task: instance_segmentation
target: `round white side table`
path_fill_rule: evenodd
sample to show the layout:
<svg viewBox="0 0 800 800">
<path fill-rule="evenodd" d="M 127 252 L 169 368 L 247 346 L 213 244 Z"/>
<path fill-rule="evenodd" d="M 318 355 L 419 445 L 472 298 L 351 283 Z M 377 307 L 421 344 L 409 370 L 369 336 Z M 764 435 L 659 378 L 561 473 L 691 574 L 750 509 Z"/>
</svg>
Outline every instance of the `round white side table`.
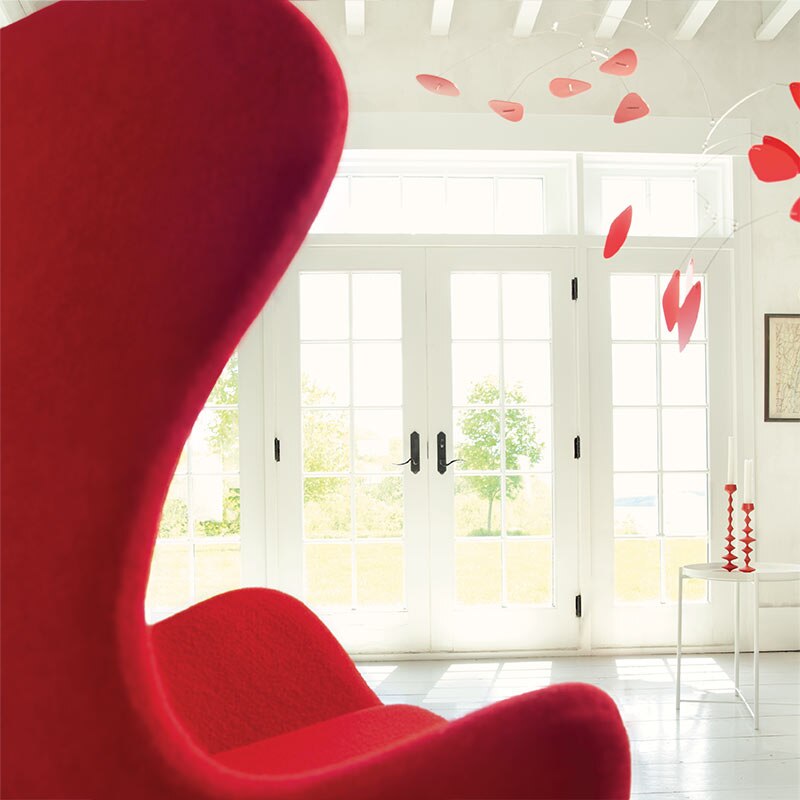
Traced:
<svg viewBox="0 0 800 800">
<path fill-rule="evenodd" d="M 730 582 L 734 583 L 734 693 L 743 703 L 753 718 L 755 730 L 759 729 L 759 587 L 761 582 L 800 580 L 800 564 L 782 563 L 763 563 L 751 562 L 756 571 L 747 573 L 736 570 L 729 572 L 724 569 L 721 563 L 706 563 L 686 565 L 680 568 L 679 577 L 677 650 L 676 685 L 676 709 L 680 711 L 681 695 L 681 661 L 682 641 L 683 585 L 684 580 L 689 578 Z M 753 587 L 753 653 L 754 695 L 752 708 L 739 689 L 740 607 L 740 586 L 744 583 L 751 583 Z"/>
</svg>

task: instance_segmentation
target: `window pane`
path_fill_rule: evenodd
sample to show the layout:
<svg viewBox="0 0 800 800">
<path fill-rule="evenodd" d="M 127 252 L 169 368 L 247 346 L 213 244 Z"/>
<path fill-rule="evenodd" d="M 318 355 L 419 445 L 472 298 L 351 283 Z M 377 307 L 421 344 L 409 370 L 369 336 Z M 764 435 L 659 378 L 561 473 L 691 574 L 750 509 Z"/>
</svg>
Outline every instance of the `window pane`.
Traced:
<svg viewBox="0 0 800 800">
<path fill-rule="evenodd" d="M 356 478 L 355 489 L 356 532 L 360 537 L 402 537 L 404 526 L 403 484 L 401 477 L 381 477 Z"/>
<path fill-rule="evenodd" d="M 399 274 L 353 274 L 352 279 L 353 307 L 353 339 L 399 339 L 401 335 L 401 279 Z"/>
<path fill-rule="evenodd" d="M 447 179 L 447 233 L 489 234 L 493 232 L 494 222 L 494 183 L 491 177 L 456 177 Z"/>
<path fill-rule="evenodd" d="M 500 605 L 502 601 L 502 576 L 501 545 L 499 540 L 466 540 L 462 539 L 455 542 L 456 566 L 456 599 L 459 604 L 468 605 Z"/>
<path fill-rule="evenodd" d="M 688 344 L 683 352 L 679 352 L 677 343 L 661 344 L 661 361 L 662 377 L 661 386 L 662 404 L 667 405 L 704 405 L 706 401 L 706 344 Z"/>
<path fill-rule="evenodd" d="M 239 475 L 223 477 L 219 476 L 199 476 L 191 478 L 191 490 L 192 510 L 194 521 L 194 535 L 199 536 L 240 536 L 240 500 Z"/>
<path fill-rule="evenodd" d="M 455 526 L 455 535 L 460 537 L 471 536 L 499 536 L 501 532 L 501 521 L 500 478 L 496 476 L 465 476 L 455 478 L 454 506 Z"/>
<path fill-rule="evenodd" d="M 500 470 L 500 414 L 497 408 L 472 408 L 457 411 L 454 429 L 454 457 L 463 460 L 455 465 L 459 471 L 468 470 Z"/>
<path fill-rule="evenodd" d="M 306 406 L 338 406 L 347 405 L 349 401 L 349 359 L 348 346 L 344 344 L 303 344 L 301 348 L 301 403 Z"/>
<path fill-rule="evenodd" d="M 238 408 L 231 409 L 206 409 L 200 412 L 191 434 L 190 441 L 192 463 L 191 467 L 192 473 L 214 473 L 239 471 L 239 431 Z"/>
<path fill-rule="evenodd" d="M 333 180 L 324 202 L 311 228 L 311 233 L 320 233 L 346 231 L 350 231 L 352 227 L 349 221 L 349 176 L 337 176 Z"/>
<path fill-rule="evenodd" d="M 656 344 L 612 344 L 613 367 L 612 371 L 613 391 L 613 404 L 618 405 L 654 405 L 657 401 L 656 360 Z"/>
<path fill-rule="evenodd" d="M 533 536 L 548 537 L 552 536 L 552 476 L 548 474 L 527 474 L 506 476 L 506 497 L 505 516 L 506 532 L 508 536 Z"/>
<path fill-rule="evenodd" d="M 305 599 L 311 606 L 332 607 L 352 607 L 352 577 L 351 546 L 347 544 L 306 544 L 304 548 L 305 554 L 305 572 L 306 586 Z"/>
<path fill-rule="evenodd" d="M 353 403 L 360 406 L 400 406 L 402 402 L 402 362 L 401 345 L 397 343 L 364 344 L 358 343 L 353 345 Z"/>
<path fill-rule="evenodd" d="M 361 607 L 399 606 L 403 604 L 404 582 L 403 546 L 399 543 L 386 542 L 388 543 L 360 543 L 356 545 L 356 582 L 357 604 Z"/>
<path fill-rule="evenodd" d="M 692 179 L 660 178 L 649 179 L 650 196 L 650 222 L 648 234 L 655 236 L 697 236 L 697 228 L 696 193 L 695 184 Z"/>
<path fill-rule="evenodd" d="M 550 405 L 551 398 L 550 346 L 548 342 L 511 342 L 504 345 L 504 365 L 505 399 L 506 404 L 531 405 Z"/>
<path fill-rule="evenodd" d="M 356 226 L 356 231 L 366 233 L 394 232 L 400 229 L 402 218 L 400 183 L 399 176 L 351 176 L 351 214 L 352 224 Z"/>
<path fill-rule="evenodd" d="M 614 544 L 615 554 L 615 600 L 622 603 L 631 603 L 660 601 L 660 548 L 658 539 L 637 540 L 633 539 L 617 539 Z"/>
<path fill-rule="evenodd" d="M 191 562 L 190 543 L 178 541 L 157 541 L 151 565 L 147 594 L 147 606 L 152 609 L 172 609 L 184 607 L 191 602 L 190 568 Z"/>
<path fill-rule="evenodd" d="M 654 470 L 658 468 L 658 443 L 656 413 L 656 409 L 613 409 L 613 458 L 615 471 L 639 471 Z"/>
<path fill-rule="evenodd" d="M 708 531 L 707 473 L 666 473 L 663 477 L 664 505 L 664 531 L 666 535 L 686 536 L 691 535 L 706 535 Z"/>
<path fill-rule="evenodd" d="M 454 405 L 481 405 L 486 404 L 495 405 L 499 404 L 499 343 L 454 343 L 452 347 L 453 401 Z"/>
<path fill-rule="evenodd" d="M 171 482 L 163 508 L 159 525 L 158 536 L 162 538 L 171 538 L 184 536 L 188 535 L 188 482 L 186 477 L 175 477 Z"/>
<path fill-rule="evenodd" d="M 617 340 L 644 339 L 654 339 L 656 330 L 656 311 L 655 280 L 653 276 L 628 275 L 612 275 L 610 279 L 611 293 L 611 321 L 612 339 Z"/>
<path fill-rule="evenodd" d="M 446 233 L 445 209 L 446 205 L 445 184 L 445 177 L 403 177 L 403 207 L 406 233 Z"/>
<path fill-rule="evenodd" d="M 299 278 L 300 296 L 300 335 L 303 340 L 317 340 L 346 339 L 349 334 L 349 297 L 348 278 L 347 274 L 325 273 L 301 273 Z"/>
<path fill-rule="evenodd" d="M 516 408 L 512 407 L 505 410 L 506 428 L 506 469 L 513 470 L 544 472 L 552 472 L 552 427 L 551 418 L 552 412 L 550 407 L 538 408 Z"/>
<path fill-rule="evenodd" d="M 344 472 L 350 469 L 350 460 L 349 411 L 324 411 L 308 410 L 303 412 L 303 470 L 308 473 L 325 472 Z"/>
<path fill-rule="evenodd" d="M 358 410 L 354 412 L 355 440 L 355 471 L 360 472 L 397 472 L 402 468 L 395 466 L 409 456 L 404 453 L 408 440 L 403 440 L 402 414 L 401 410 Z"/>
<path fill-rule="evenodd" d="M 655 536 L 659 531 L 658 506 L 658 482 L 656 474 L 615 474 L 614 479 L 614 536 L 634 535 Z"/>
<path fill-rule="evenodd" d="M 506 579 L 507 601 L 510 604 L 552 605 L 552 543 L 548 541 L 509 540 L 505 543 L 506 549 Z"/>
<path fill-rule="evenodd" d="M 703 470 L 707 468 L 707 445 L 706 412 L 705 408 L 691 409 L 662 409 L 663 470 Z"/>
<path fill-rule="evenodd" d="M 456 274 L 451 277 L 451 323 L 453 339 L 497 339 L 499 334 L 498 319 L 498 275 L 476 273 L 474 274 Z"/>
<path fill-rule="evenodd" d="M 665 575 L 667 596 L 670 601 L 677 602 L 678 596 L 678 582 L 679 568 L 688 564 L 708 562 L 707 547 L 707 541 L 704 537 L 693 539 L 679 539 L 665 541 Z M 691 601 L 706 601 L 708 581 L 693 579 L 684 580 L 684 599 Z"/>
<path fill-rule="evenodd" d="M 648 234 L 648 220 L 646 196 L 646 183 L 644 178 L 630 178 L 602 177 L 601 182 L 602 232 L 606 233 L 614 219 L 629 206 L 633 206 L 633 214 L 630 235 L 636 236 Z"/>
<path fill-rule="evenodd" d="M 195 545 L 195 600 L 199 601 L 218 594 L 241 587 L 241 559 L 239 543 L 220 543 L 200 543 Z"/>
<path fill-rule="evenodd" d="M 336 538 L 349 537 L 351 533 L 351 501 L 350 478 L 305 478 L 304 483 L 304 502 L 303 515 L 304 535 L 308 538 Z"/>
<path fill-rule="evenodd" d="M 497 199 L 495 233 L 542 234 L 544 229 L 543 208 L 543 183 L 541 178 L 503 178 L 497 177 L 496 182 Z"/>
<path fill-rule="evenodd" d="M 550 339 L 550 286 L 549 275 L 538 273 L 508 273 L 502 275 L 503 313 L 503 336 L 507 339 Z"/>
</svg>

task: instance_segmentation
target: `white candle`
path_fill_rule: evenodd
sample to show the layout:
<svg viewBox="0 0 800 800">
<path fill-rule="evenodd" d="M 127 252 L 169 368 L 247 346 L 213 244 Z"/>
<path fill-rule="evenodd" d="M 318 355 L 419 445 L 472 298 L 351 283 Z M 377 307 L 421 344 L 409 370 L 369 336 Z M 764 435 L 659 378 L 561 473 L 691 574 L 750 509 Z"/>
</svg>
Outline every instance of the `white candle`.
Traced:
<svg viewBox="0 0 800 800">
<path fill-rule="evenodd" d="M 746 459 L 744 462 L 744 486 L 742 496 L 742 504 L 748 503 L 747 504 L 753 503 L 753 459 Z"/>
<path fill-rule="evenodd" d="M 736 455 L 736 448 L 735 437 L 729 435 L 728 440 L 728 450 L 727 473 L 727 479 L 726 483 L 729 485 L 736 484 L 736 464 L 737 460 Z"/>
</svg>

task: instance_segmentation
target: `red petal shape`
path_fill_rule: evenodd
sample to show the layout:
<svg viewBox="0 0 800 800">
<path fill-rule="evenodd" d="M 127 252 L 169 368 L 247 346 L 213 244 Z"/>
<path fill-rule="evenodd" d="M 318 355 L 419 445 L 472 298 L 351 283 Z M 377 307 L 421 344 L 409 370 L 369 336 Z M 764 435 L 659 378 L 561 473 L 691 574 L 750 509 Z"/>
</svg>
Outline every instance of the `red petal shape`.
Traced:
<svg viewBox="0 0 800 800">
<path fill-rule="evenodd" d="M 791 94 L 798 108 L 800 108 L 800 82 L 791 82 L 789 86 Z"/>
<path fill-rule="evenodd" d="M 765 135 L 763 138 L 763 144 L 777 148 L 787 153 L 795 162 L 799 172 L 800 170 L 800 155 L 789 145 L 783 141 L 775 137 Z"/>
<path fill-rule="evenodd" d="M 417 81 L 427 90 L 435 94 L 455 97 L 460 95 L 459 89 L 449 80 L 439 76 L 428 74 L 418 74 L 416 77 Z"/>
<path fill-rule="evenodd" d="M 648 106 L 641 96 L 634 92 L 631 92 L 624 97 L 617 109 L 613 119 L 614 123 L 622 123 L 638 119 L 647 115 L 650 110 Z"/>
<path fill-rule="evenodd" d="M 599 66 L 599 70 L 604 73 L 619 76 L 626 76 L 630 75 L 636 70 L 638 63 L 638 59 L 634 49 L 626 48 L 609 58 Z"/>
<path fill-rule="evenodd" d="M 512 122 L 517 122 L 522 119 L 524 112 L 524 108 L 522 104 L 510 101 L 496 100 L 491 100 L 487 103 L 491 109 L 502 118 Z"/>
<path fill-rule="evenodd" d="M 790 211 L 790 218 L 796 222 L 800 222 L 800 196 L 795 202 L 792 207 Z"/>
<path fill-rule="evenodd" d="M 550 92 L 555 96 L 561 98 L 571 97 L 589 90 L 592 85 L 588 82 L 571 78 L 554 78 L 549 85 Z"/>
<path fill-rule="evenodd" d="M 798 165 L 794 158 L 783 149 L 767 144 L 753 145 L 748 152 L 748 157 L 752 168 L 757 178 L 763 182 L 776 182 L 792 179 L 798 172 Z"/>
<path fill-rule="evenodd" d="M 680 290 L 680 269 L 675 269 L 662 297 L 662 307 L 665 321 L 668 331 L 672 331 L 678 319 L 680 308 L 679 298 Z"/>
<path fill-rule="evenodd" d="M 699 311 L 701 299 L 701 288 L 702 284 L 699 281 L 691 287 L 683 304 L 680 308 L 677 321 L 678 327 L 679 353 L 683 351 L 688 343 L 695 327 Z"/>
<path fill-rule="evenodd" d="M 620 249 L 623 245 L 628 235 L 632 220 L 632 206 L 628 206 L 625 210 L 618 215 L 611 224 L 606 239 L 604 249 L 604 258 L 608 259 L 614 256 Z"/>
</svg>

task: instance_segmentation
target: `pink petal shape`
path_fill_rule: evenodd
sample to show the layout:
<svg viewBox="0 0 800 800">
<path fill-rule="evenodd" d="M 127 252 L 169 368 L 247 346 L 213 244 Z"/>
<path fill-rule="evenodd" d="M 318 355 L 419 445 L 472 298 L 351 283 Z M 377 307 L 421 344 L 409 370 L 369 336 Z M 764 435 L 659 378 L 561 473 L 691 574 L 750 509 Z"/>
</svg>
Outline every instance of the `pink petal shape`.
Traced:
<svg viewBox="0 0 800 800">
<path fill-rule="evenodd" d="M 638 59 L 634 49 L 626 48 L 609 58 L 599 66 L 599 70 L 604 73 L 619 76 L 626 76 L 630 75 L 636 70 L 638 63 Z"/>
<path fill-rule="evenodd" d="M 617 109 L 613 119 L 614 123 L 622 123 L 638 119 L 647 115 L 650 110 L 648 106 L 641 96 L 634 92 L 631 92 L 624 97 Z"/>
<path fill-rule="evenodd" d="M 489 106 L 498 116 L 511 122 L 517 122 L 522 119 L 524 112 L 524 108 L 522 104 L 510 101 L 496 100 L 490 100 L 488 103 Z"/>
<path fill-rule="evenodd" d="M 765 135 L 762 140 L 764 145 L 771 146 L 783 151 L 795 161 L 799 172 L 800 170 L 800 155 L 789 145 L 783 141 L 773 136 Z"/>
<path fill-rule="evenodd" d="M 632 206 L 628 206 L 625 210 L 618 215 L 611 224 L 606 239 L 604 249 L 604 258 L 608 259 L 614 256 L 620 249 L 623 245 L 628 235 L 632 220 Z"/>
<path fill-rule="evenodd" d="M 677 321 L 678 327 L 679 353 L 684 350 L 690 339 L 695 327 L 699 311 L 701 299 L 702 284 L 699 281 L 691 287 L 683 304 L 680 308 Z"/>
<path fill-rule="evenodd" d="M 752 170 L 758 179 L 763 182 L 776 182 L 792 179 L 798 172 L 798 164 L 794 158 L 781 148 L 766 144 L 752 146 L 748 152 L 748 156 Z"/>
<path fill-rule="evenodd" d="M 792 207 L 790 211 L 790 219 L 800 223 L 800 196 L 795 202 Z"/>
<path fill-rule="evenodd" d="M 554 78 L 549 85 L 550 92 L 555 96 L 561 98 L 571 97 L 589 90 L 593 84 L 588 82 L 571 78 Z"/>
<path fill-rule="evenodd" d="M 459 96 L 461 91 L 449 80 L 439 76 L 428 74 L 418 74 L 416 77 L 417 81 L 427 90 L 435 94 L 454 97 Z"/>
<path fill-rule="evenodd" d="M 791 94 L 798 108 L 800 108 L 800 82 L 791 82 L 789 86 Z"/>
<path fill-rule="evenodd" d="M 676 269 L 666 287 L 662 297 L 662 307 L 667 328 L 670 333 L 677 323 L 680 309 L 679 297 L 680 291 L 680 270 Z"/>
</svg>

